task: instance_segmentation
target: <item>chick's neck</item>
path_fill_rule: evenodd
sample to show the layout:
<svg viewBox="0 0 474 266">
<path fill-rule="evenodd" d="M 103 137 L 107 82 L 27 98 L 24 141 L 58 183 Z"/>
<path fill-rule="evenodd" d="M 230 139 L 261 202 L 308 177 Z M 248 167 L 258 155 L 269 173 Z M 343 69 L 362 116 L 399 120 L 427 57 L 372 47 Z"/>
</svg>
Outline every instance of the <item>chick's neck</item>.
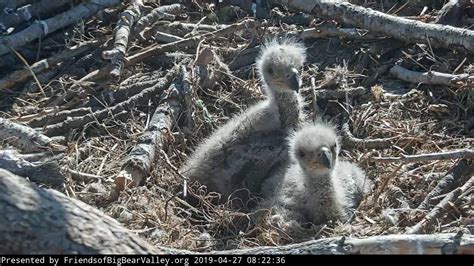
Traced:
<svg viewBox="0 0 474 266">
<path fill-rule="evenodd" d="M 279 114 L 280 120 L 281 125 L 283 129 L 296 129 L 298 125 L 300 117 L 300 109 L 298 96 L 296 92 L 292 91 L 287 91 L 283 92 L 278 92 L 271 96 L 275 102 L 277 106 Z"/>
</svg>

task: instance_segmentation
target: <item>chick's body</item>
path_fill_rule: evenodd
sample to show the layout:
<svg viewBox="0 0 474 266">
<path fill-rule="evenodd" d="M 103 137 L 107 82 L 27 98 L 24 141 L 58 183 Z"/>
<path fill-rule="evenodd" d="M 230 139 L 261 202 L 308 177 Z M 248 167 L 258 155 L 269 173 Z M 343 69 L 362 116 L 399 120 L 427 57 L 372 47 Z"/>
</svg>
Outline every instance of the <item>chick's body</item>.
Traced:
<svg viewBox="0 0 474 266">
<path fill-rule="evenodd" d="M 244 204 L 248 199 L 248 192 L 253 193 L 258 192 L 262 181 L 278 166 L 287 162 L 288 153 L 285 139 L 289 130 L 294 130 L 302 119 L 300 99 L 297 93 L 300 83 L 297 69 L 302 67 L 305 57 L 304 49 L 301 44 L 288 40 L 281 42 L 273 41 L 265 45 L 257 62 L 257 69 L 267 94 L 267 99 L 251 107 L 242 113 L 234 117 L 205 140 L 197 148 L 181 170 L 183 174 L 207 187 L 209 191 L 215 191 L 221 193 L 224 201 L 232 195 L 240 199 Z"/>
<path fill-rule="evenodd" d="M 262 187 L 264 196 L 269 199 L 266 204 L 270 207 L 274 207 L 276 213 L 285 221 L 294 221 L 300 224 L 308 223 L 319 224 L 337 220 L 345 220 L 349 218 L 352 210 L 356 208 L 363 196 L 370 188 L 370 182 L 360 168 L 354 164 L 337 158 L 338 148 L 336 132 L 329 125 L 319 124 L 306 126 L 290 137 L 290 151 L 293 162 L 287 170 L 267 180 Z"/>
</svg>

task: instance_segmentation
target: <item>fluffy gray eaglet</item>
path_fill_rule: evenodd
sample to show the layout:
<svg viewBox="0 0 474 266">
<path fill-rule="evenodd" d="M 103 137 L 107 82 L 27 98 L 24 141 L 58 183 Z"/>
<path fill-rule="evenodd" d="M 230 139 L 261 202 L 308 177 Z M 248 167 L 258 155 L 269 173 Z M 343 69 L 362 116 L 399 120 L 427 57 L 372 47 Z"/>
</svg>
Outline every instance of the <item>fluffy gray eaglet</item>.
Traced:
<svg viewBox="0 0 474 266">
<path fill-rule="evenodd" d="M 287 162 L 288 149 L 286 143 L 287 132 L 295 130 L 302 119 L 302 110 L 298 92 L 301 83 L 299 73 L 305 60 L 305 48 L 302 44 L 290 39 L 268 41 L 264 46 L 256 62 L 259 77 L 265 90 L 267 99 L 251 107 L 231 119 L 200 144 L 181 169 L 182 173 L 192 181 L 197 181 L 201 184 L 207 186 L 208 190 L 222 193 L 221 201 L 227 201 L 229 197 L 240 200 L 238 207 L 246 207 L 250 193 L 255 193 L 259 191 L 263 179 L 270 175 L 273 170 Z"/>
<path fill-rule="evenodd" d="M 264 195 L 271 200 L 266 203 L 268 207 L 274 207 L 276 218 L 287 225 L 300 225 L 304 223 L 322 224 L 332 220 L 345 220 L 349 218 L 352 210 L 357 207 L 363 195 L 370 190 L 371 182 L 356 164 L 338 159 L 339 144 L 335 129 L 330 125 L 323 123 L 318 123 L 314 125 L 305 125 L 293 135 L 289 137 L 290 147 L 290 156 L 294 162 L 285 172 L 268 179 L 262 186 Z"/>
</svg>

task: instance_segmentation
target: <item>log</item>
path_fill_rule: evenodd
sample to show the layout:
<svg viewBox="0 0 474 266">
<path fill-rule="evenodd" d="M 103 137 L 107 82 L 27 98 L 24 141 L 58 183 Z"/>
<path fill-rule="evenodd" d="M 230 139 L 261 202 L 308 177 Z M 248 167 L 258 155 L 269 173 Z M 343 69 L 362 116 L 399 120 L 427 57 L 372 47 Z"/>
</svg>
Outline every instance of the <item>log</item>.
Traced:
<svg viewBox="0 0 474 266">
<path fill-rule="evenodd" d="M 311 14 L 330 20 L 334 20 L 368 30 L 372 32 L 381 34 L 411 43 L 420 42 L 426 43 L 429 40 L 430 45 L 460 50 L 465 51 L 474 52 L 474 31 L 445 25 L 435 24 L 430 24 L 399 17 L 387 14 L 360 6 L 354 5 L 347 2 L 335 3 L 337 1 L 313 0 L 271 0 L 273 4 L 285 5 L 292 9 Z"/>
<path fill-rule="evenodd" d="M 49 189 L 41 189 L 22 178 L 0 168 L 0 237 L 0 242 L 9 244 L 0 246 L 0 254 L 10 253 L 21 254 L 139 254 L 193 254 L 189 251 L 156 246 L 154 248 L 123 227 L 115 220 L 96 209 L 78 200 L 70 198 L 57 191 Z M 261 247 L 246 249 L 211 252 L 207 254 L 227 255 L 248 254 L 278 254 L 282 255 L 293 254 L 474 254 L 474 236 L 458 234 L 434 234 L 430 235 L 397 235 L 375 236 L 361 239 L 336 237 L 305 242 L 291 245 L 275 247 Z"/>
<path fill-rule="evenodd" d="M 94 208 L 78 200 L 70 198 L 57 191 L 49 189 L 42 189 L 22 178 L 0 169 L 0 220 L 0 242 L 5 244 L 0 245 L 0 254 L 36 254 L 40 253 L 47 254 L 63 254 L 67 253 L 92 254 L 103 253 L 128 254 L 162 253 L 166 251 L 151 246 L 123 227 L 116 221 Z"/>
<path fill-rule="evenodd" d="M 33 41 L 43 36 L 73 24 L 80 20 L 88 18 L 100 10 L 104 8 L 118 5 L 122 1 L 118 0 L 103 0 L 99 1 L 93 1 L 81 4 L 63 13 L 49 19 L 37 21 L 27 28 L 20 32 L 4 37 L 0 38 L 0 56 L 10 52 L 11 48 L 16 49 Z"/>
<path fill-rule="evenodd" d="M 60 159 L 52 157 L 50 153 L 44 154 L 45 153 L 35 154 L 20 154 L 14 150 L 0 150 L 0 169 L 8 170 L 16 175 L 18 175 L 28 179 L 34 182 L 50 186 L 59 187 L 63 185 L 65 178 L 61 172 L 58 165 Z"/>
</svg>

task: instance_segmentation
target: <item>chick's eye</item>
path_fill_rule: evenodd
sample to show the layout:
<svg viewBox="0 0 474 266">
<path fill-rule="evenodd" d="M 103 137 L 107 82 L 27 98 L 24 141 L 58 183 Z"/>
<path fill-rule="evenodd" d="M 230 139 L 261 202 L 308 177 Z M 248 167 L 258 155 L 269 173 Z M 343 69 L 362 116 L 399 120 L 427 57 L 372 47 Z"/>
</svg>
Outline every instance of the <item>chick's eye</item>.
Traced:
<svg viewBox="0 0 474 266">
<path fill-rule="evenodd" d="M 301 151 L 299 151 L 298 154 L 301 158 L 304 158 L 306 156 L 305 152 Z"/>
<path fill-rule="evenodd" d="M 275 74 L 274 73 L 273 69 L 270 67 L 268 69 L 268 73 L 271 75 Z"/>
</svg>

